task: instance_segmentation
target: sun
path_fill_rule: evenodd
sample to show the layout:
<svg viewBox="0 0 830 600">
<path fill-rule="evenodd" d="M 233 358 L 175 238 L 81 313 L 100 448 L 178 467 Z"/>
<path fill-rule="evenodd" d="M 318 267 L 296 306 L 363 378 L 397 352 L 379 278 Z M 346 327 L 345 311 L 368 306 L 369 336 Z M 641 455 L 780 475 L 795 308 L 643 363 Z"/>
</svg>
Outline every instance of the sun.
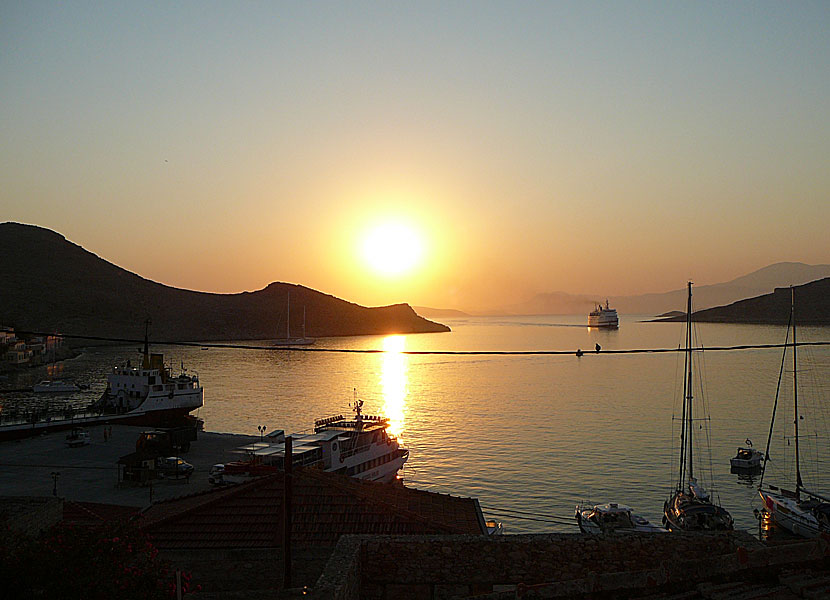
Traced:
<svg viewBox="0 0 830 600">
<path fill-rule="evenodd" d="M 363 241 L 363 256 L 369 266 L 377 273 L 388 276 L 402 275 L 410 271 L 418 265 L 423 253 L 423 245 L 420 237 L 416 230 L 410 226 L 399 222 L 387 222 L 375 226 L 369 230 Z"/>
</svg>

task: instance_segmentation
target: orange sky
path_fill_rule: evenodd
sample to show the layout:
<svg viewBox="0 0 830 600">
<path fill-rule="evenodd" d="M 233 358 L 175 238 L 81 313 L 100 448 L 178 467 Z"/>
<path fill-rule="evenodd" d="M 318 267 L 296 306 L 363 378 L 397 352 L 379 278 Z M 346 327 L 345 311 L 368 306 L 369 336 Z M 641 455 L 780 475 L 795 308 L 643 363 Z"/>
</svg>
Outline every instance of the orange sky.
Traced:
<svg viewBox="0 0 830 600">
<path fill-rule="evenodd" d="M 677 289 L 691 276 L 699 285 L 724 281 L 780 260 L 830 264 L 826 225 L 830 220 L 830 125 L 826 105 L 830 94 L 830 8 L 827 4 L 615 5 L 589 3 L 453 5 L 210 5 L 184 2 L 176 5 L 6 5 L 0 20 L 0 182 L 0 218 L 45 226 L 124 268 L 177 287 L 222 292 L 260 289 L 272 281 L 295 282 L 369 306 L 396 302 L 473 309 L 520 301 L 533 293 L 559 291 L 613 295 Z M 423 240 L 422 261 L 407 274 L 384 278 L 360 254 L 369 227 L 387 219 L 407 223 Z"/>
</svg>

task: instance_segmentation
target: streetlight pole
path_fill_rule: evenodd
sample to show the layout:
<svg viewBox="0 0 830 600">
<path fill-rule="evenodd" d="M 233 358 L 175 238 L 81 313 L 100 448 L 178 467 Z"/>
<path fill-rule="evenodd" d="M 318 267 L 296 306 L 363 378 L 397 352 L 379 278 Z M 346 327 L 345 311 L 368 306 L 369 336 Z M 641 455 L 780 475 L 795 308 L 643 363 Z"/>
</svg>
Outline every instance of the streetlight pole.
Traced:
<svg viewBox="0 0 830 600">
<path fill-rule="evenodd" d="M 60 475 L 60 472 L 54 472 L 54 471 L 50 473 L 50 474 L 53 479 L 53 487 L 52 494 L 53 496 L 57 496 L 57 481 Z"/>
</svg>

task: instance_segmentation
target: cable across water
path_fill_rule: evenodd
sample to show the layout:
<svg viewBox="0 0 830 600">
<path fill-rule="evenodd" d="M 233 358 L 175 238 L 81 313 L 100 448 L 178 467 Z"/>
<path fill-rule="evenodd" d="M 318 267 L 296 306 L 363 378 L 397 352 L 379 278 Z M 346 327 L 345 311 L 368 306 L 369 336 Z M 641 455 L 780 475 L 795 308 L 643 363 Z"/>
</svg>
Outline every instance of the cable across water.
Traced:
<svg viewBox="0 0 830 600">
<path fill-rule="evenodd" d="M 157 345 L 208 348 L 286 352 L 376 354 L 387 353 L 409 355 L 448 356 L 527 356 L 572 355 L 583 357 L 603 355 L 650 354 L 685 352 L 683 348 L 603 349 L 599 351 L 583 350 L 456 350 L 401 350 L 333 348 L 313 347 L 271 346 L 266 345 L 156 340 L 152 344 Z M 766 344 L 749 344 L 725 346 L 694 347 L 692 351 L 732 351 L 783 348 L 787 347 L 830 346 L 830 341 L 813 341 L 809 342 Z M 122 338 L 69 334 L 60 334 L 61 338 L 129 344 L 144 344 L 144 339 Z M 53 332 L 17 331 L 22 334 L 44 336 L 57 335 Z"/>
</svg>

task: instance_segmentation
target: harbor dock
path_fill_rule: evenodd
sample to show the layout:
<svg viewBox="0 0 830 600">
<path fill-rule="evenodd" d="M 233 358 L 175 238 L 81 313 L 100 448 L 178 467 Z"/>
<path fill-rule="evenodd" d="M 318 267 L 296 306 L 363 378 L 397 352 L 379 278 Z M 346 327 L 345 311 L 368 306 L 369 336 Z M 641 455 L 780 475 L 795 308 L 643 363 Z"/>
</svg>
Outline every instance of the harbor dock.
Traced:
<svg viewBox="0 0 830 600">
<path fill-rule="evenodd" d="M 235 459 L 229 452 L 239 446 L 259 440 L 259 436 L 208 432 L 200 432 L 187 453 L 179 456 L 194 466 L 193 474 L 187 479 L 166 478 L 153 480 L 151 485 L 140 486 L 130 482 L 119 482 L 119 458 L 136 451 L 136 443 L 141 432 L 152 428 L 124 425 L 86 427 L 91 439 L 90 445 L 69 448 L 66 443 L 66 431 L 56 431 L 21 440 L 0 442 L 0 472 L 2 496 L 55 496 L 72 501 L 106 503 L 126 506 L 143 507 L 157 501 L 173 498 L 206 490 L 212 487 L 207 478 L 211 465 Z"/>
</svg>

